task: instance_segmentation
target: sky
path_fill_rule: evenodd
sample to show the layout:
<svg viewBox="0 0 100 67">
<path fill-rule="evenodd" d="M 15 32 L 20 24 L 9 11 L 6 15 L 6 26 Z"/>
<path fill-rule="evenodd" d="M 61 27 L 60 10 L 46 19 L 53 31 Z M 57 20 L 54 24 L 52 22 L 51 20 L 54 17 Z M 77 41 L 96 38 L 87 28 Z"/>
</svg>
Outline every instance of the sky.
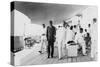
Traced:
<svg viewBox="0 0 100 67">
<path fill-rule="evenodd" d="M 71 17 L 72 16 L 74 15 L 72 14 L 78 13 L 78 12 L 83 10 L 87 8 L 89 6 L 81 5 L 74 5 L 62 4 L 64 5 L 60 4 L 56 4 L 44 3 L 38 3 L 24 2 L 15 2 L 15 9 L 23 13 L 31 19 L 31 23 L 36 24 L 43 24 L 43 23 L 48 25 L 49 21 L 52 20 L 53 20 L 54 24 L 56 24 L 60 23 L 64 20 Z"/>
</svg>

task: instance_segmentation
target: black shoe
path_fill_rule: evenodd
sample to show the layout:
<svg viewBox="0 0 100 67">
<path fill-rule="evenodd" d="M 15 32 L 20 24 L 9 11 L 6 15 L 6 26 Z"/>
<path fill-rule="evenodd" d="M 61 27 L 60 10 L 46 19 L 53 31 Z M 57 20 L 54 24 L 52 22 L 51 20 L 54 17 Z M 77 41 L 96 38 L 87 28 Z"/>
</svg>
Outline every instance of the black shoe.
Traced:
<svg viewBox="0 0 100 67">
<path fill-rule="evenodd" d="M 57 60 L 62 60 L 64 58 L 60 58 Z"/>
<path fill-rule="evenodd" d="M 40 54 L 42 54 L 42 51 L 39 51 Z"/>
<path fill-rule="evenodd" d="M 51 58 L 49 56 L 46 58 Z"/>
<path fill-rule="evenodd" d="M 50 57 L 53 58 L 53 56 Z"/>
</svg>

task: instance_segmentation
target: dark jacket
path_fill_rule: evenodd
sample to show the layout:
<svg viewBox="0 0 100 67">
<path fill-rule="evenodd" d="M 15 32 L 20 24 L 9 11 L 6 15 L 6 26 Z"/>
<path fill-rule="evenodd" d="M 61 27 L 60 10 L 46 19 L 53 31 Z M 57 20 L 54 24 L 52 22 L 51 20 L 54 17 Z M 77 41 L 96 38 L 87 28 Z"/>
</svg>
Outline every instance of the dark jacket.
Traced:
<svg viewBox="0 0 100 67">
<path fill-rule="evenodd" d="M 46 36 L 48 41 L 53 41 L 54 42 L 56 38 L 55 37 L 56 33 L 56 29 L 53 25 L 52 27 L 48 26 L 47 29 Z"/>
</svg>

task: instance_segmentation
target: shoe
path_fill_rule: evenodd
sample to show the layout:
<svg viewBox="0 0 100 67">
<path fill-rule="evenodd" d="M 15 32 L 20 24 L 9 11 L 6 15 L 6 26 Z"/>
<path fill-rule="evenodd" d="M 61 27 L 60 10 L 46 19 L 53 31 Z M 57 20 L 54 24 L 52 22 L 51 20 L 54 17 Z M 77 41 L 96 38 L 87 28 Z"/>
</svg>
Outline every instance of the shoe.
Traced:
<svg viewBox="0 0 100 67">
<path fill-rule="evenodd" d="M 49 56 L 46 58 L 51 58 Z"/>
<path fill-rule="evenodd" d="M 57 60 L 62 60 L 64 58 L 60 58 Z"/>
<path fill-rule="evenodd" d="M 53 56 L 50 57 L 53 58 Z"/>
<path fill-rule="evenodd" d="M 42 54 L 42 51 L 39 51 L 40 54 Z"/>
</svg>

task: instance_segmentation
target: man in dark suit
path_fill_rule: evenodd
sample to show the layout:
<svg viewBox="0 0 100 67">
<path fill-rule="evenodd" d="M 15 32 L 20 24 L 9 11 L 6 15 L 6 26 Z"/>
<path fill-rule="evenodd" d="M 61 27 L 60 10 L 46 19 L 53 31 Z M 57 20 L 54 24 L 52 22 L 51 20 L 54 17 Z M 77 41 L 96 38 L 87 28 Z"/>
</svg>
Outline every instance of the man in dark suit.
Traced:
<svg viewBox="0 0 100 67">
<path fill-rule="evenodd" d="M 49 25 L 50 24 L 47 28 L 46 36 L 47 38 L 48 44 L 47 48 L 48 52 L 47 50 L 48 54 L 48 58 L 50 58 L 50 55 L 52 59 L 53 58 L 54 50 L 54 43 L 56 38 L 55 37 L 56 33 L 56 29 L 53 25 L 52 21 L 49 21 Z"/>
</svg>

